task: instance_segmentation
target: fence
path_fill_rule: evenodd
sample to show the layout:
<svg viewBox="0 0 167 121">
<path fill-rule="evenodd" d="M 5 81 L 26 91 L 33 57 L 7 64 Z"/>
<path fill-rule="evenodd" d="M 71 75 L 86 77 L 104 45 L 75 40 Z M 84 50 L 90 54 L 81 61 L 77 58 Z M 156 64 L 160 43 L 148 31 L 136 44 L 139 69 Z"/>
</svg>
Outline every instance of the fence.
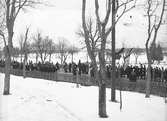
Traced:
<svg viewBox="0 0 167 121">
<path fill-rule="evenodd" d="M 91 77 L 89 75 L 83 74 L 80 77 L 79 75 L 75 76 L 71 73 L 56 72 L 52 72 L 48 73 L 49 72 L 31 71 L 26 71 L 26 77 L 37 78 L 50 80 L 55 81 L 65 82 L 74 83 L 80 84 L 86 86 L 97 86 L 97 82 Z M 137 82 L 131 82 L 126 78 L 121 78 L 116 80 L 116 89 L 120 89 L 126 91 L 133 91 L 138 92 L 145 93 L 145 89 L 146 89 L 145 85 L 146 81 L 144 80 L 137 80 Z M 167 83 L 163 82 L 151 82 L 151 94 L 152 94 L 165 97 L 167 96 Z M 23 76 L 23 71 L 19 69 L 11 69 L 11 74 L 19 76 Z M 109 89 L 111 86 L 111 80 L 107 80 L 106 85 Z M 5 71 L 5 69 L 0 67 L 0 72 L 4 73 Z"/>
</svg>

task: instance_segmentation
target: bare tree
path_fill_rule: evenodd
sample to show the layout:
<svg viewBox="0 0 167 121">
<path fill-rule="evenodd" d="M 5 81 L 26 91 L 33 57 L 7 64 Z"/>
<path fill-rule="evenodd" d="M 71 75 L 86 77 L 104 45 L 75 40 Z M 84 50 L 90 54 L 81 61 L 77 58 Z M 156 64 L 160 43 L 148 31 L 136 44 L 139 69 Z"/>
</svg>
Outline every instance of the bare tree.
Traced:
<svg viewBox="0 0 167 121">
<path fill-rule="evenodd" d="M 95 55 L 96 57 L 97 50 L 100 45 L 100 37 L 98 31 L 97 25 L 91 17 L 90 16 L 86 22 L 86 25 L 88 33 L 88 40 L 90 44 L 91 50 Z M 82 26 L 78 31 L 79 32 L 76 32 L 77 35 L 85 40 L 85 34 Z M 84 48 L 86 48 L 84 45 L 83 49 Z M 85 42 L 84 44 L 85 45 Z"/>
<path fill-rule="evenodd" d="M 33 36 L 33 41 L 31 47 L 32 45 L 32 51 L 35 52 L 36 56 L 36 63 L 37 63 L 40 51 L 41 50 L 41 46 L 40 46 L 42 42 L 42 38 L 41 35 L 42 37 L 41 32 L 38 31 L 36 35 Z"/>
<path fill-rule="evenodd" d="M 53 53 L 55 53 L 56 48 L 56 44 L 54 43 L 52 39 L 49 39 L 48 44 L 48 50 L 49 58 L 49 62 L 51 62 L 51 58 Z"/>
<path fill-rule="evenodd" d="M 123 47 L 120 49 L 116 49 L 115 55 L 116 57 L 116 59 L 120 59 L 121 57 L 122 52 L 123 53 L 125 48 Z M 110 63 L 112 60 L 112 50 L 111 49 L 107 49 L 106 52 L 106 56 L 107 56 L 106 60 L 109 60 Z"/>
<path fill-rule="evenodd" d="M 33 0 L 1 0 L 0 9 L 4 12 L 3 16 L 4 14 L 3 18 L 5 22 L 4 22 L 7 33 L 7 39 L 6 41 L 4 33 L 0 32 L 4 39 L 4 44 L 6 48 L 5 55 L 5 77 L 4 82 L 5 80 L 4 87 L 4 95 L 8 95 L 10 92 L 10 76 L 11 60 L 11 54 L 13 46 L 13 41 L 14 29 L 15 21 L 17 17 L 21 10 L 26 8 L 28 7 L 32 7 L 36 4 L 40 2 L 39 1 Z"/>
<path fill-rule="evenodd" d="M 31 43 L 33 44 L 29 45 L 31 46 L 31 52 L 36 54 L 35 55 L 36 65 L 38 63 L 39 53 L 38 54 L 38 49 L 36 49 L 37 47 L 37 43 L 38 43 L 35 38 L 35 37 L 33 37 L 33 41 L 35 39 L 35 41 Z"/>
<path fill-rule="evenodd" d="M 79 52 L 80 51 L 79 48 L 75 47 L 77 46 L 71 45 L 73 46 L 68 47 L 68 53 L 71 54 L 71 62 L 73 62 L 73 58 L 74 54 Z"/>
<path fill-rule="evenodd" d="M 34 50 L 37 54 L 37 56 L 38 54 L 40 58 L 42 63 L 45 63 L 46 60 L 49 55 L 50 51 L 50 47 L 49 49 L 50 45 L 50 40 L 48 36 L 47 35 L 44 39 L 42 36 L 40 32 L 38 32 L 36 36 L 33 37 L 34 42 L 33 45 Z"/>
<path fill-rule="evenodd" d="M 147 20 L 147 37 L 145 43 L 146 52 L 148 63 L 147 74 L 146 91 L 146 97 L 150 97 L 150 91 L 151 75 L 151 60 L 152 62 L 149 48 L 149 43 L 151 43 L 151 39 L 153 43 L 155 43 L 157 38 L 157 36 L 160 26 L 161 26 L 164 14 L 166 2 L 166 0 L 146 0 L 146 3 L 144 7 L 145 7 Z"/>
<path fill-rule="evenodd" d="M 19 38 L 19 43 L 20 55 L 20 61 L 22 64 L 23 60 L 23 47 L 24 43 L 23 45 L 24 41 L 24 35 L 22 33 Z"/>
<path fill-rule="evenodd" d="M 134 54 L 135 58 L 135 64 L 139 63 L 138 62 L 138 59 L 139 55 L 140 55 L 146 51 L 142 48 L 133 48 L 133 52 L 132 53 Z"/>
<path fill-rule="evenodd" d="M 28 54 L 30 51 L 30 43 L 27 41 L 28 39 L 29 28 L 27 26 L 26 30 L 25 35 L 21 36 L 24 38 L 21 38 L 21 39 L 25 38 L 24 39 L 21 46 L 22 47 L 21 52 L 24 56 L 23 65 L 23 76 L 25 79 L 26 75 L 26 66 L 28 58 Z"/>
<path fill-rule="evenodd" d="M 5 21 L 5 14 L 4 9 L 5 11 L 4 6 L 4 1 L 0 1 L 0 41 L 1 39 L 4 44 L 5 47 L 6 43 L 6 39 L 5 35 L 6 33 L 6 29 L 5 24 L 6 26 Z"/>
<path fill-rule="evenodd" d="M 99 11 L 99 5 L 98 0 L 95 0 L 95 13 L 97 21 L 96 21 L 99 34 L 100 38 L 100 45 L 99 60 L 100 68 L 99 77 L 98 75 L 98 71 L 97 64 L 95 56 L 95 53 L 92 52 L 91 44 L 89 40 L 89 32 L 86 23 L 85 18 L 86 0 L 83 0 L 82 3 L 82 25 L 84 32 L 85 37 L 85 41 L 88 53 L 90 58 L 92 62 L 92 66 L 94 67 L 95 73 L 95 78 L 98 82 L 99 90 L 99 116 L 102 117 L 107 117 L 106 110 L 106 87 L 105 83 L 106 79 L 105 74 L 105 55 L 106 39 L 107 39 L 106 32 L 106 26 L 108 22 L 110 13 L 111 11 L 111 1 L 109 0 L 108 7 L 105 18 L 103 22 L 100 20 Z"/>
<path fill-rule="evenodd" d="M 13 61 L 19 57 L 19 48 L 17 47 L 13 47 L 12 49 L 11 56 Z"/>
<path fill-rule="evenodd" d="M 129 8 L 130 7 L 127 7 L 129 3 L 130 3 L 134 0 L 127 0 L 126 2 L 120 1 L 122 2 L 115 1 L 111 3 L 111 0 L 107 0 L 107 7 L 105 16 L 103 20 L 102 21 L 99 15 L 99 4 L 98 0 L 95 0 L 95 12 L 97 28 L 100 41 L 99 52 L 99 56 L 98 56 L 100 68 L 100 72 L 98 73 L 97 63 L 96 60 L 95 55 L 92 51 L 91 44 L 89 40 L 89 30 L 86 24 L 85 15 L 86 4 L 86 0 L 83 0 L 82 3 L 82 25 L 84 32 L 86 47 L 90 58 L 93 66 L 95 70 L 95 77 L 97 81 L 98 79 L 99 89 L 99 116 L 101 117 L 105 117 L 107 116 L 106 111 L 106 87 L 105 83 L 106 79 L 105 73 L 106 71 L 105 52 L 106 48 L 107 38 L 110 33 L 115 27 L 116 24 L 123 15 L 134 7 L 134 5 Z M 111 11 L 111 6 L 112 4 L 117 5 L 116 7 L 112 6 L 112 8 L 114 7 L 114 11 L 112 11 L 113 16 L 113 20 L 111 26 L 108 27 L 109 20 Z M 115 44 L 116 43 L 112 43 L 113 47 L 112 45 L 113 61 L 113 65 L 115 65 Z M 112 88 L 113 88 L 112 92 L 115 92 L 115 85 L 112 84 L 113 85 Z M 119 14 L 117 13 L 119 9 L 117 8 L 120 8 L 123 7 L 122 11 L 119 11 Z M 115 101 L 115 93 L 113 93 L 114 95 L 112 99 L 113 100 Z M 115 69 L 113 69 L 114 71 L 112 76 L 115 76 Z M 115 78 L 112 78 L 112 82 L 114 82 Z M 115 38 L 111 38 L 113 39 L 112 41 L 114 42 L 115 40 Z M 116 34 L 114 32 L 112 37 Z M 118 15 L 117 19 L 116 16 L 116 15 Z"/>
<path fill-rule="evenodd" d="M 19 44 L 20 54 L 19 52 L 20 56 L 20 61 L 22 64 L 23 60 L 23 54 L 24 56 L 26 51 L 27 55 L 30 50 L 30 44 L 28 40 L 27 42 L 29 30 L 29 26 L 28 28 L 27 26 L 26 31 L 25 33 L 21 33 L 19 37 Z"/>
<path fill-rule="evenodd" d="M 132 54 L 133 50 L 133 48 L 126 48 L 122 54 L 123 60 L 123 67 L 125 67 L 127 63 L 127 59 L 129 59 L 131 54 Z"/>
<path fill-rule="evenodd" d="M 60 60 L 62 65 L 64 62 L 66 62 L 66 60 L 69 54 L 68 51 L 68 47 L 69 47 L 67 43 L 68 43 L 67 39 L 66 39 L 62 37 L 58 39 L 60 40 L 59 41 L 56 47 L 56 53 L 58 53 L 58 57 Z"/>
</svg>

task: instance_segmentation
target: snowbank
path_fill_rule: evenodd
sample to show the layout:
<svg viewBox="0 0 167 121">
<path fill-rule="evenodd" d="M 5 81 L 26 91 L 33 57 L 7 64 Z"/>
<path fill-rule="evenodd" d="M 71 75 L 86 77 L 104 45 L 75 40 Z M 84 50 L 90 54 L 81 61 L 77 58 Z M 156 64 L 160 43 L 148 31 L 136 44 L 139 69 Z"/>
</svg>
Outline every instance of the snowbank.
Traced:
<svg viewBox="0 0 167 121">
<path fill-rule="evenodd" d="M 152 96 L 148 99 L 146 99 L 144 94 L 129 92 L 123 91 L 123 108 L 121 112 L 119 109 L 119 103 L 114 103 L 110 102 L 110 91 L 111 90 L 107 89 L 107 113 L 110 118 L 103 119 L 98 117 L 98 87 L 85 87 L 81 86 L 77 89 L 75 84 L 49 81 L 47 80 L 28 78 L 24 79 L 21 77 L 11 76 L 11 95 L 7 96 L 3 96 L 2 93 L 3 81 L 4 75 L 0 73 L 0 121 L 167 121 L 167 104 L 164 103 L 164 99 L 162 97 Z M 119 101 L 119 91 L 116 92 L 118 101 Z"/>
</svg>

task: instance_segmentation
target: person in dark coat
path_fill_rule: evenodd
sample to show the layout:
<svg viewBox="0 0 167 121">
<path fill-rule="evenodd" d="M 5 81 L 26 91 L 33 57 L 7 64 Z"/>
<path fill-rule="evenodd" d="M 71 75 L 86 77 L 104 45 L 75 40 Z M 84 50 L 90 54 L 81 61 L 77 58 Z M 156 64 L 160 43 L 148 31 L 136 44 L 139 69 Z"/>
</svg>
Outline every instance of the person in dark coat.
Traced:
<svg viewBox="0 0 167 121">
<path fill-rule="evenodd" d="M 130 78 L 129 76 L 130 81 L 135 82 L 136 82 L 136 80 L 137 78 L 134 68 L 130 74 Z"/>
<path fill-rule="evenodd" d="M 81 61 L 80 59 L 78 63 L 79 75 L 81 75 L 82 67 Z"/>
<path fill-rule="evenodd" d="M 72 72 L 74 76 L 77 75 L 77 65 L 74 63 L 72 63 Z"/>
<path fill-rule="evenodd" d="M 69 73 L 73 72 L 71 71 L 72 69 L 72 65 L 73 64 L 69 63 Z"/>
</svg>

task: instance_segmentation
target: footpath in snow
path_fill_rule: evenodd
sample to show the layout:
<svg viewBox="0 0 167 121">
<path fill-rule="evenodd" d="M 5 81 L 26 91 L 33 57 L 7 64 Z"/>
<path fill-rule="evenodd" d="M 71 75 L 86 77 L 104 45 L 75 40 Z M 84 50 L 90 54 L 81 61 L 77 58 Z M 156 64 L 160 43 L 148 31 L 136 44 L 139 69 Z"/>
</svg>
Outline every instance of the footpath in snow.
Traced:
<svg viewBox="0 0 167 121">
<path fill-rule="evenodd" d="M 3 84 L 4 74 L 0 74 L 0 121 L 167 121 L 167 104 L 164 103 L 164 99 L 162 97 L 152 96 L 148 100 L 144 94 L 129 92 L 126 91 L 122 92 L 123 98 L 123 108 L 121 112 L 119 109 L 119 103 L 114 103 L 109 101 L 110 99 L 110 89 L 107 89 L 107 113 L 109 117 L 104 119 L 98 117 L 98 88 L 89 86 L 87 87 L 81 86 L 78 88 L 76 88 L 76 84 L 65 83 L 61 82 L 55 82 L 41 79 L 37 79 L 29 78 L 24 79 L 21 77 L 11 76 L 11 95 L 5 96 L 2 95 L 3 91 Z M 119 92 L 117 92 L 117 98 L 119 102 Z"/>
</svg>

